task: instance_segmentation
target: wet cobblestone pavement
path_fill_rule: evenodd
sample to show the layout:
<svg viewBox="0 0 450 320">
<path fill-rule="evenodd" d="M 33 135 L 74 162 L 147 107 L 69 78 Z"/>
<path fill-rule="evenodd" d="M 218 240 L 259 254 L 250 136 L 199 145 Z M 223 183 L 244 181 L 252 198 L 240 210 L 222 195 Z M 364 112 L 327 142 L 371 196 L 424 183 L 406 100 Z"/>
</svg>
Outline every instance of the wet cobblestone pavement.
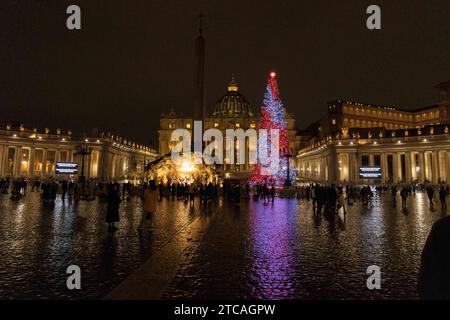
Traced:
<svg viewBox="0 0 450 320">
<path fill-rule="evenodd" d="M 253 298 L 276 299 L 305 299 L 326 298 L 349 299 L 394 299 L 417 298 L 416 282 L 422 249 L 433 222 L 446 214 L 439 208 L 432 212 L 428 207 L 425 194 L 421 193 L 408 199 L 409 212 L 403 213 L 400 209 L 399 196 L 395 208 L 389 195 L 367 207 L 358 203 L 350 207 L 346 219 L 333 222 L 313 215 L 310 202 L 293 200 L 276 199 L 274 205 L 242 199 L 240 209 L 221 201 L 201 213 L 197 206 L 193 209 L 183 202 L 164 200 L 158 204 L 158 211 L 151 229 L 146 225 L 139 231 L 142 213 L 140 200 L 134 199 L 121 205 L 121 219 L 119 231 L 109 236 L 104 220 L 105 204 L 98 201 L 76 203 L 58 198 L 54 206 L 46 206 L 41 202 L 38 194 L 30 192 L 20 201 L 11 201 L 7 195 L 0 195 L 0 299 L 59 298 L 102 298 L 169 241 L 178 232 L 199 216 L 203 220 L 200 241 L 191 244 L 175 275 L 164 292 L 162 298 L 214 299 Z M 66 290 L 66 267 L 71 264 L 80 265 L 82 272 L 82 291 Z M 376 264 L 382 268 L 382 289 L 370 291 L 366 288 L 366 267 Z"/>
<path fill-rule="evenodd" d="M 369 208 L 358 203 L 350 207 L 345 221 L 341 219 L 332 222 L 313 215 L 310 202 L 278 199 L 266 206 L 261 202 L 243 202 L 239 210 L 226 204 L 223 210 L 214 217 L 196 253 L 181 266 L 176 276 L 164 294 L 163 298 L 206 299 L 412 299 L 417 299 L 417 276 L 420 264 L 420 254 L 433 222 L 447 213 L 438 208 L 434 212 L 428 208 L 425 195 L 421 193 L 409 199 L 408 205 L 410 209 L 405 213 L 401 211 L 398 197 L 395 208 L 388 194 L 382 200 L 375 200 Z M 382 273 L 381 290 L 368 290 L 366 286 L 366 268 L 371 265 L 379 265 Z"/>
<path fill-rule="evenodd" d="M 104 219 L 106 203 L 95 201 L 81 201 L 77 204 L 68 200 L 62 201 L 59 195 L 53 206 L 42 204 L 38 193 L 29 192 L 25 197 L 18 201 L 11 201 L 8 195 L 0 195 L 0 299 L 59 298 L 63 299 L 84 298 L 101 298 L 146 260 L 161 246 L 185 225 L 194 219 L 196 211 L 183 202 L 161 201 L 158 205 L 159 214 L 155 216 L 151 230 L 147 221 L 139 231 L 142 221 L 142 204 L 136 197 L 130 201 L 122 202 L 120 212 L 121 219 L 118 231 L 113 234 L 108 232 Z M 66 285 L 67 276 L 66 269 L 71 264 L 79 265 L 82 273 L 82 290 L 67 290 Z"/>
</svg>

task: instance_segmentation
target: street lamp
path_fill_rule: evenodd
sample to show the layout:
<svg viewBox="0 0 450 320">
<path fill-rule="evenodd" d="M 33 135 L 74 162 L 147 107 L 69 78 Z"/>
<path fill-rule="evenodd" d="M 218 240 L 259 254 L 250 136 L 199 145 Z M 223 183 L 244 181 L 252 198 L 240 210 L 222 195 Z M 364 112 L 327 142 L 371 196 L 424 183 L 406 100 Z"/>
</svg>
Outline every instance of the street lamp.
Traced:
<svg viewBox="0 0 450 320">
<path fill-rule="evenodd" d="M 287 176 L 285 181 L 284 186 L 288 188 L 291 186 L 290 173 L 290 162 L 289 160 L 293 155 L 289 153 L 288 152 L 285 156 L 287 160 Z"/>
<path fill-rule="evenodd" d="M 85 156 L 90 155 L 91 153 L 91 148 L 86 145 L 80 145 L 79 147 L 78 145 L 78 150 L 76 153 L 77 155 L 81 155 L 82 156 L 82 160 L 81 173 L 79 177 L 79 181 L 82 183 L 86 182 L 85 181 L 84 169 L 85 165 Z"/>
</svg>

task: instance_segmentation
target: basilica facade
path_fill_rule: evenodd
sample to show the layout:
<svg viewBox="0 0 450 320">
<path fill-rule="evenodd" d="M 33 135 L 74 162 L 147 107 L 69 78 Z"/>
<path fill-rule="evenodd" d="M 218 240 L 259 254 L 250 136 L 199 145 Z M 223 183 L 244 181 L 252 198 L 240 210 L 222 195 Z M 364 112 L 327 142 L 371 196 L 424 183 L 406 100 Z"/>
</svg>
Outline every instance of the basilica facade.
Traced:
<svg viewBox="0 0 450 320">
<path fill-rule="evenodd" d="M 432 106 L 411 110 L 340 100 L 333 101 L 328 104 L 328 112 L 319 120 L 298 133 L 301 145 L 297 154 L 297 166 L 299 180 L 327 183 L 392 183 L 417 181 L 422 182 L 429 181 L 434 183 L 450 180 L 450 81 L 435 86 L 438 92 L 438 103 Z M 362 167 L 380 167 L 381 175 L 375 179 L 365 179 L 359 173 Z"/>
<path fill-rule="evenodd" d="M 219 129 L 225 138 L 226 129 L 257 129 L 260 113 L 255 113 L 245 96 L 240 93 L 238 85 L 233 77 L 227 88 L 223 96 L 219 98 L 212 111 L 206 114 L 204 121 L 204 130 L 212 128 Z M 171 140 L 171 135 L 174 129 L 183 128 L 191 131 L 193 125 L 193 121 L 192 117 L 186 117 L 172 110 L 169 114 L 162 114 L 160 119 L 159 138 L 159 154 L 164 155 L 169 154 L 174 144 Z M 246 179 L 252 171 L 254 165 L 249 164 L 248 158 L 250 150 L 256 150 L 256 146 L 246 139 L 244 148 L 246 157 L 245 164 L 236 164 L 236 155 L 239 148 L 239 142 L 235 140 L 234 149 L 234 161 L 225 157 L 227 150 L 224 140 L 224 164 L 215 166 L 218 173 L 230 178 Z M 295 118 L 290 114 L 286 112 L 285 117 L 287 123 L 290 152 L 293 154 L 298 150 L 297 133 L 295 125 Z"/>
</svg>

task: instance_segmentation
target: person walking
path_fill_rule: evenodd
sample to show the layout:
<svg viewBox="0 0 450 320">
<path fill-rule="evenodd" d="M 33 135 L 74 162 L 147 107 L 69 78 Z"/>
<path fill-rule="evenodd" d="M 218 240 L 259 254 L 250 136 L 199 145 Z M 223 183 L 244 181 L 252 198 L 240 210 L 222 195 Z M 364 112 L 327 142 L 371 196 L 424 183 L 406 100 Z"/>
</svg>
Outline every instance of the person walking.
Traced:
<svg viewBox="0 0 450 320">
<path fill-rule="evenodd" d="M 313 186 L 309 189 L 310 191 L 309 193 L 312 199 L 312 205 L 314 209 L 317 205 L 316 196 L 316 187 L 315 185 L 311 185 Z M 309 198 L 309 194 L 307 197 Z"/>
<path fill-rule="evenodd" d="M 150 180 L 149 185 L 150 186 L 144 185 L 144 208 L 143 206 L 144 215 L 145 219 L 151 219 L 156 211 L 156 205 L 158 201 L 158 192 L 156 186 L 155 180 Z"/>
<path fill-rule="evenodd" d="M 447 192 L 447 188 L 445 184 L 446 183 L 441 183 L 441 185 L 439 189 L 439 196 L 442 210 L 443 209 L 447 209 L 446 200 Z"/>
<path fill-rule="evenodd" d="M 191 183 L 190 183 L 188 187 L 189 199 L 189 204 L 194 204 L 195 196 L 195 187 L 193 182 Z"/>
<path fill-rule="evenodd" d="M 115 225 L 120 221 L 119 212 L 119 206 L 121 202 L 119 191 L 119 185 L 117 184 L 112 184 L 111 186 L 110 184 L 110 189 L 108 195 L 108 200 L 106 216 L 106 223 L 108 224 L 108 228 L 112 231 L 114 231 L 118 230 L 117 226 Z"/>
<path fill-rule="evenodd" d="M 402 209 L 406 209 L 406 202 L 408 195 L 409 194 L 407 189 L 405 188 L 407 187 L 403 187 L 401 190 L 400 194 L 402 201 Z"/>
<path fill-rule="evenodd" d="M 275 190 L 276 192 L 274 185 L 272 185 L 270 190 L 270 194 L 272 202 L 273 204 L 275 196 Z"/>
<path fill-rule="evenodd" d="M 66 194 L 68 189 L 68 184 L 67 180 L 63 180 L 61 184 L 62 195 L 61 198 L 64 199 L 65 199 Z"/>
<path fill-rule="evenodd" d="M 433 199 L 434 195 L 434 188 L 430 185 L 429 185 L 426 190 L 427 190 L 427 194 L 429 199 L 430 207 L 432 210 L 434 207 Z"/>
<path fill-rule="evenodd" d="M 347 214 L 346 206 L 345 202 L 345 197 L 342 189 L 340 190 L 339 191 L 338 200 L 338 204 L 337 209 L 338 211 L 342 208 L 344 216 Z"/>
</svg>

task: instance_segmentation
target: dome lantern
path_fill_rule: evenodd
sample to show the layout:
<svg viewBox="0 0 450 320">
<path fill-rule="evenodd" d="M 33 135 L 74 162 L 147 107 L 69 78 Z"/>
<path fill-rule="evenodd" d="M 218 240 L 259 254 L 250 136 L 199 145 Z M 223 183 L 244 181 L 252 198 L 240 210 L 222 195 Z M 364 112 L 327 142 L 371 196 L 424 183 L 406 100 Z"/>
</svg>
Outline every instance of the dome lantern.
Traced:
<svg viewBox="0 0 450 320">
<path fill-rule="evenodd" d="M 232 78 L 228 86 L 228 90 L 229 92 L 232 91 L 237 92 L 238 90 L 238 85 L 234 77 L 234 75 L 232 75 Z"/>
<path fill-rule="evenodd" d="M 227 88 L 226 94 L 222 96 L 216 104 L 213 116 L 216 117 L 252 117 L 253 113 L 251 112 L 250 105 L 246 98 L 242 94 L 238 92 L 238 85 L 233 75 L 232 78 Z"/>
</svg>

